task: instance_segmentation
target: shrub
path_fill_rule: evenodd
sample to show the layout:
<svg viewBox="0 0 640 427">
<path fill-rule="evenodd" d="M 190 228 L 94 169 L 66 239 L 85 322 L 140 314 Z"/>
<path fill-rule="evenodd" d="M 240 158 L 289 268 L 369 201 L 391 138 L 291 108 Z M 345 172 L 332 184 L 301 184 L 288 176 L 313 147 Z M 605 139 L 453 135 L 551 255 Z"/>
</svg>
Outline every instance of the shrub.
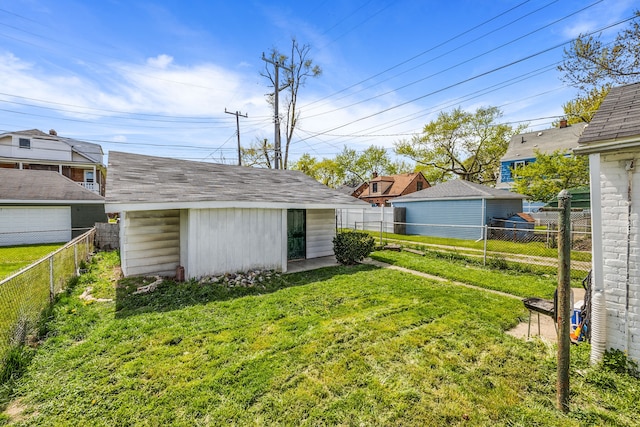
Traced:
<svg viewBox="0 0 640 427">
<path fill-rule="evenodd" d="M 363 259 L 373 251 L 375 243 L 374 238 L 368 234 L 363 232 L 340 232 L 333 238 L 334 251 L 337 261 L 346 265 L 352 265 Z"/>
</svg>

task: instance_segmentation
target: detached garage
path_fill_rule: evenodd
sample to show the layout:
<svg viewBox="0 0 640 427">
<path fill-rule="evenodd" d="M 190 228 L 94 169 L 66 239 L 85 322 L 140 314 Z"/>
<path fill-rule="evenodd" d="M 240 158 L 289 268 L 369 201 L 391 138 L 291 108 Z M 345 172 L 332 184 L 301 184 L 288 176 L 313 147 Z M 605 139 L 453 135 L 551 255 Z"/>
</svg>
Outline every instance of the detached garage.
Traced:
<svg viewBox="0 0 640 427">
<path fill-rule="evenodd" d="M 32 170 L 0 169 L 0 246 L 65 242 L 81 234 L 96 223 L 106 221 L 103 197 L 86 189 L 56 172 Z"/>
<path fill-rule="evenodd" d="M 458 179 L 439 184 L 428 188 L 396 199 L 392 202 L 394 207 L 406 207 L 406 233 L 410 234 L 474 240 L 483 238 L 484 226 L 489 224 L 492 218 L 507 218 L 522 211 L 523 202 L 525 196 L 505 190 L 498 189 Z"/>
<path fill-rule="evenodd" d="M 332 240 L 335 235 L 335 208 L 348 209 L 367 207 L 366 203 L 331 189 L 298 171 L 264 169 L 179 160 L 110 151 L 107 183 L 106 208 L 108 213 L 120 213 L 120 240 L 121 264 L 124 275 L 153 275 L 174 276 L 178 266 L 183 266 L 186 278 L 257 269 L 272 269 L 286 271 L 289 260 L 314 258 L 334 255 Z"/>
</svg>

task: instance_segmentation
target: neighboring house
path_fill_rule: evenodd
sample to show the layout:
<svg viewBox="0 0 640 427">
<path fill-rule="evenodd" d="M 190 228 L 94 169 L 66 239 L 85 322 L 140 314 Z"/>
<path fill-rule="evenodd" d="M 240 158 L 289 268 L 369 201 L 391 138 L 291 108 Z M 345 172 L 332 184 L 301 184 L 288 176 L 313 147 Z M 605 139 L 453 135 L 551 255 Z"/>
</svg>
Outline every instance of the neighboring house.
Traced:
<svg viewBox="0 0 640 427">
<path fill-rule="evenodd" d="M 82 187 L 56 172 L 47 171 L 6 169 L 0 168 L 0 246 L 62 242 L 66 242 L 81 234 L 98 222 L 107 222 L 103 197 Z"/>
<path fill-rule="evenodd" d="M 385 176 L 378 176 L 375 174 L 369 182 L 367 188 L 362 188 L 361 195 L 353 195 L 374 206 L 390 206 L 390 204 L 395 198 L 419 191 L 431 186 L 421 171 L 413 173 L 409 173 Z"/>
<path fill-rule="evenodd" d="M 398 198 L 393 201 L 393 207 L 406 207 L 406 234 L 412 234 L 467 239 L 483 239 L 484 226 L 489 224 L 492 218 L 507 218 L 522 211 L 523 195 L 478 184 L 467 181 L 456 179 Z"/>
<path fill-rule="evenodd" d="M 354 197 L 359 198 L 366 189 L 367 189 L 369 185 L 366 181 L 358 184 L 345 184 L 337 188 L 336 190 L 344 194 L 347 194 Z"/>
<path fill-rule="evenodd" d="M 591 207 L 593 234 L 592 245 L 593 256 L 592 289 L 591 361 L 596 363 L 601 357 L 605 349 L 614 348 L 623 351 L 636 363 L 640 362 L 640 271 L 637 267 L 640 263 L 640 164 L 640 83 L 612 88 L 580 139 L 576 154 L 589 154 L 591 182 Z"/>
<path fill-rule="evenodd" d="M 516 135 L 512 137 L 505 155 L 501 158 L 500 169 L 500 175 L 495 188 L 502 189 L 510 189 L 514 180 L 512 174 L 513 170 L 535 162 L 536 158 L 536 151 L 546 154 L 550 154 L 557 150 L 565 151 L 570 154 L 578 145 L 578 139 L 586 126 L 586 123 L 567 125 L 567 120 L 561 120 L 558 128 L 553 128 Z M 524 201 L 524 211 L 529 213 L 536 211 L 545 205 L 543 202 L 532 202 Z"/>
<path fill-rule="evenodd" d="M 104 196 L 106 171 L 103 161 L 103 152 L 100 145 L 58 136 L 55 130 L 50 130 L 48 134 L 36 129 L 0 134 L 0 168 L 42 170 L 53 171 L 63 175 L 82 186 Z"/>
<path fill-rule="evenodd" d="M 186 278 L 257 269 L 274 269 L 287 272 L 287 260 L 333 256 L 333 239 L 336 229 L 335 208 L 361 208 L 367 205 L 359 200 L 331 189 L 298 171 L 265 169 L 181 160 L 110 151 L 106 201 L 107 212 L 120 212 L 120 243 L 121 265 L 124 275 L 175 275 L 178 266 L 183 266 Z"/>
</svg>

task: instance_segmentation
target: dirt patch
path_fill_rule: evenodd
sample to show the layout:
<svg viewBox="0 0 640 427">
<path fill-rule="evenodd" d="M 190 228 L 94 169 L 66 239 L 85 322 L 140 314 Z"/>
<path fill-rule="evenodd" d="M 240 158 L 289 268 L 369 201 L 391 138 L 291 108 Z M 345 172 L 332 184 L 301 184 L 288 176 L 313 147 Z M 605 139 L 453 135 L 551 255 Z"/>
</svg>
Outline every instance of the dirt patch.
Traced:
<svg viewBox="0 0 640 427">
<path fill-rule="evenodd" d="M 19 398 L 11 402 L 10 402 L 6 409 L 5 408 L 4 414 L 8 416 L 11 422 L 18 422 L 26 420 L 28 417 L 24 414 L 26 407 Z M 28 415 L 33 415 L 32 413 Z"/>
</svg>

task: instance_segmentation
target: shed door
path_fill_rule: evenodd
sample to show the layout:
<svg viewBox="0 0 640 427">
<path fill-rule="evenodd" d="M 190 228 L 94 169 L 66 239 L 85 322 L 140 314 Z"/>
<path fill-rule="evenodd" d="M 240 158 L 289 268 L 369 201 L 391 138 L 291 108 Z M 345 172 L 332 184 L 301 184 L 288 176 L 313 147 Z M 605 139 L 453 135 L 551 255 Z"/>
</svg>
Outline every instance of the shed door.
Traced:
<svg viewBox="0 0 640 427">
<path fill-rule="evenodd" d="M 288 258 L 289 260 L 298 259 L 304 259 L 306 255 L 306 211 L 302 209 L 289 209 L 287 213 L 287 232 Z"/>
</svg>

